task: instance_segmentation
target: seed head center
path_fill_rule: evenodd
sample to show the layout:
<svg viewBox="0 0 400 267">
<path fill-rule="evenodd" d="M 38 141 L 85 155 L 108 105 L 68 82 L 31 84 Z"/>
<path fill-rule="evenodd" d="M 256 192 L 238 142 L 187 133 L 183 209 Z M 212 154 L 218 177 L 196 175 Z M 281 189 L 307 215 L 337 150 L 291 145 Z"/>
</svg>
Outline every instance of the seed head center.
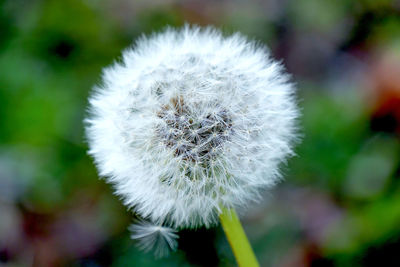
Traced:
<svg viewBox="0 0 400 267">
<path fill-rule="evenodd" d="M 217 156 L 224 142 L 229 139 L 230 134 L 232 130 L 232 120 L 227 110 L 217 105 L 216 104 L 215 109 L 209 112 L 202 112 L 198 110 L 193 110 L 194 108 L 198 109 L 202 105 L 197 105 L 191 108 L 185 101 L 182 96 L 172 97 L 168 104 L 162 106 L 160 110 L 157 112 L 157 116 L 165 122 L 157 128 L 157 135 L 161 139 L 165 146 L 173 150 L 174 156 L 179 157 L 185 160 L 199 163 L 209 161 Z"/>
</svg>

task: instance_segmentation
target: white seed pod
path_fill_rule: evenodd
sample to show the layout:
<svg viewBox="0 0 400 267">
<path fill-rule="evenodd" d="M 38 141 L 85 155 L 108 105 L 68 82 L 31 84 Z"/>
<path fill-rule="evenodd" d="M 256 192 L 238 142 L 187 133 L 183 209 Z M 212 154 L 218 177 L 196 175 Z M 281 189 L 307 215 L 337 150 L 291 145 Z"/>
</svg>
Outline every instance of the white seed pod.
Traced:
<svg viewBox="0 0 400 267">
<path fill-rule="evenodd" d="M 101 175 L 114 185 L 117 194 L 123 198 L 125 204 L 143 217 L 157 225 L 180 228 L 208 227 L 216 222 L 222 206 L 238 208 L 257 198 L 260 189 L 273 186 L 280 178 L 279 164 L 292 154 L 292 144 L 296 137 L 296 120 L 298 112 L 294 98 L 294 88 L 280 63 L 273 60 L 265 47 L 248 40 L 238 33 L 225 38 L 217 29 L 186 26 L 178 30 L 168 28 L 164 32 L 141 38 L 133 47 L 123 51 L 122 60 L 104 70 L 102 84 L 94 88 L 90 100 L 90 114 L 86 120 L 86 130 L 90 148 L 89 152 L 94 158 Z"/>
</svg>

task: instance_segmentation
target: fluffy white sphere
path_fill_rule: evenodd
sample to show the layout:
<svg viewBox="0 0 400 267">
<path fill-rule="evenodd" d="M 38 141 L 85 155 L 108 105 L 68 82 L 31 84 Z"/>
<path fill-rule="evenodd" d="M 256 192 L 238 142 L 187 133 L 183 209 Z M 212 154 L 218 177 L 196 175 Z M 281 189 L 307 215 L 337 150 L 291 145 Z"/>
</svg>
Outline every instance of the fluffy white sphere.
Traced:
<svg viewBox="0 0 400 267">
<path fill-rule="evenodd" d="M 221 207 L 240 207 L 257 197 L 259 189 L 274 185 L 279 177 L 279 164 L 292 154 L 291 146 L 295 136 L 295 121 L 299 114 L 293 97 L 294 89 L 280 63 L 273 60 L 264 46 L 248 40 L 239 33 L 225 38 L 216 28 L 187 27 L 179 30 L 170 29 L 140 40 L 131 48 L 124 50 L 121 61 L 104 70 L 102 85 L 95 88 L 90 98 L 90 114 L 86 121 L 90 152 L 94 158 L 101 175 L 115 186 L 116 193 L 122 197 L 125 203 L 143 217 L 159 225 L 164 224 L 175 228 L 208 226 L 216 222 Z"/>
</svg>

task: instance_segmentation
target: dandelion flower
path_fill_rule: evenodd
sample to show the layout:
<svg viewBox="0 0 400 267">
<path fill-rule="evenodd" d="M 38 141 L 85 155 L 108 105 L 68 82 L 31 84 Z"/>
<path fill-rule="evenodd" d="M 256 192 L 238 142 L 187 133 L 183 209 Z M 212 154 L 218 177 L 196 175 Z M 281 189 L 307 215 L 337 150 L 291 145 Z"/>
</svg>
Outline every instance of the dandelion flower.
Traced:
<svg viewBox="0 0 400 267">
<path fill-rule="evenodd" d="M 111 183 L 125 204 L 157 228 L 150 228 L 143 225 L 134 228 L 134 237 L 147 237 L 153 232 L 167 237 L 167 243 L 175 247 L 171 239 L 176 236 L 170 229 L 192 228 L 215 225 L 223 208 L 239 208 L 258 198 L 260 189 L 272 187 L 280 178 L 279 165 L 292 154 L 292 144 L 296 137 L 295 123 L 298 113 L 294 98 L 294 88 L 280 63 L 271 58 L 267 48 L 238 34 L 226 37 L 219 31 L 211 27 L 204 28 L 186 26 L 179 30 L 168 28 L 163 32 L 139 39 L 134 45 L 123 52 L 122 60 L 105 69 L 101 85 L 95 87 L 90 98 L 90 115 L 85 121 L 90 150 L 101 175 Z M 169 227 L 167 231 L 160 230 L 160 226 Z"/>
</svg>

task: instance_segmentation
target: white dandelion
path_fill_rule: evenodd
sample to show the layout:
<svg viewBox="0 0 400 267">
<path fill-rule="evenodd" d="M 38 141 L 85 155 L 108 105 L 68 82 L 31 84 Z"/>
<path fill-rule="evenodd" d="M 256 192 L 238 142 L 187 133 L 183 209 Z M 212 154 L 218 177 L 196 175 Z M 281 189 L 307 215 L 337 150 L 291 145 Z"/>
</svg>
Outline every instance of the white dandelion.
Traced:
<svg viewBox="0 0 400 267">
<path fill-rule="evenodd" d="M 122 53 L 122 60 L 104 70 L 102 84 L 94 88 L 90 100 L 90 114 L 86 121 L 86 129 L 90 148 L 89 152 L 94 158 L 100 173 L 111 183 L 126 205 L 155 226 L 151 229 L 143 224 L 135 228 L 134 238 L 149 237 L 152 232 L 166 237 L 169 247 L 176 248 L 175 242 L 169 242 L 176 235 L 169 229 L 192 228 L 215 225 L 223 208 L 239 208 L 258 198 L 260 189 L 272 187 L 280 178 L 279 165 L 292 154 L 292 145 L 296 137 L 296 120 L 298 113 L 294 98 L 294 88 L 280 63 L 271 59 L 267 48 L 238 34 L 225 37 L 217 29 L 186 26 L 178 30 L 169 28 L 163 32 L 142 38 Z M 145 242 L 146 250 L 151 242 Z M 161 230 L 161 225 L 169 230 Z"/>
</svg>

